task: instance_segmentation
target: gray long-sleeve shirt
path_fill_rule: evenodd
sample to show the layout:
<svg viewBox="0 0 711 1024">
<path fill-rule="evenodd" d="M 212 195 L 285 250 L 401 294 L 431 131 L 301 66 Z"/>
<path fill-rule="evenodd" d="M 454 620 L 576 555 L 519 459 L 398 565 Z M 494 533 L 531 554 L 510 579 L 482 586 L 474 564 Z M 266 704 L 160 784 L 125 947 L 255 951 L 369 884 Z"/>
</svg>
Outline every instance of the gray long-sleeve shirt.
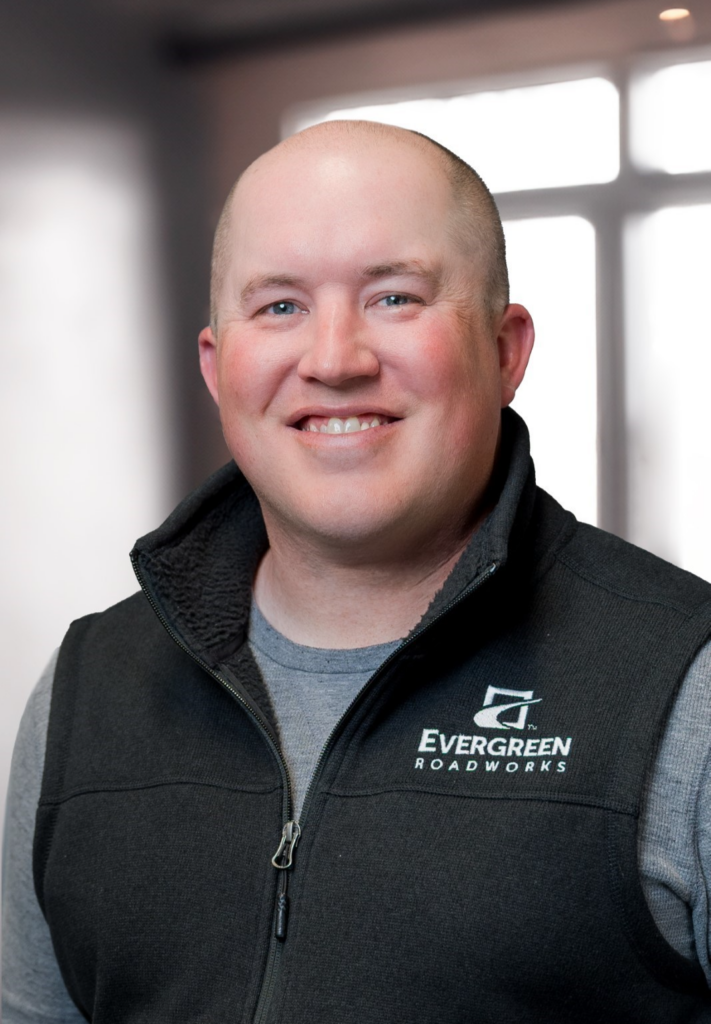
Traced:
<svg viewBox="0 0 711 1024">
<path fill-rule="evenodd" d="M 711 890 L 711 642 L 697 656 L 679 692 L 647 784 L 639 836 L 639 864 L 644 891 L 655 920 L 665 937 L 682 955 L 699 961 L 711 985 L 711 922 L 709 912 Z M 7 806 L 3 867 L 3 987 L 2 1018 L 5 1024 L 74 1024 L 84 1020 L 67 993 L 54 956 L 49 931 L 36 899 L 32 878 L 32 851 L 35 815 L 40 792 L 55 656 L 40 680 L 26 707 L 15 748 Z M 334 726 L 367 679 L 400 642 L 353 650 L 325 650 L 296 645 L 273 629 L 253 605 L 250 627 L 250 644 L 272 698 L 295 793 L 296 817 L 317 758 Z"/>
</svg>

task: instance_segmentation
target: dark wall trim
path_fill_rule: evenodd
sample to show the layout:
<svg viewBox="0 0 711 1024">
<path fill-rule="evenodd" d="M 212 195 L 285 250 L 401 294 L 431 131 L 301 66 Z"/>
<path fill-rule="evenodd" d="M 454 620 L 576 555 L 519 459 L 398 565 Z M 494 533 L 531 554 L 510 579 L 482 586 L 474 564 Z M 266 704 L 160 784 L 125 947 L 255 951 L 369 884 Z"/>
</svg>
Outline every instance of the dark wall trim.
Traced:
<svg viewBox="0 0 711 1024">
<path fill-rule="evenodd" d="M 331 10 L 291 19 L 272 19 L 259 25 L 238 29 L 211 30 L 180 28 L 161 35 L 157 40 L 159 52 L 163 59 L 174 65 L 192 65 L 229 57 L 237 57 L 264 50 L 305 45 L 354 34 L 368 34 L 376 30 L 406 27 L 470 15 L 500 14 L 509 11 L 578 6 L 583 0 L 488 0 L 440 0 L 436 5 L 430 0 L 387 0 L 377 7 L 355 5 L 338 11 Z"/>
</svg>

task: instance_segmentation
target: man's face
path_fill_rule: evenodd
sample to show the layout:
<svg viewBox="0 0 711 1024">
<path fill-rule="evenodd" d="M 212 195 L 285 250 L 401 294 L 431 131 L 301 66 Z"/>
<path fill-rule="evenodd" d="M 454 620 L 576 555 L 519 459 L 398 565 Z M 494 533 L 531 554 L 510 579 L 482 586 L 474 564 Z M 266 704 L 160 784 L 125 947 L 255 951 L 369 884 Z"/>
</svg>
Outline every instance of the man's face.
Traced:
<svg viewBox="0 0 711 1024">
<path fill-rule="evenodd" d="M 499 430 L 502 382 L 496 330 L 481 310 L 482 269 L 453 241 L 448 226 L 454 213 L 448 181 L 436 157 L 409 143 L 379 139 L 335 139 L 332 144 L 299 143 L 271 152 L 245 175 L 235 195 L 230 242 L 231 256 L 219 298 L 217 342 L 207 328 L 200 338 L 203 374 L 219 405 L 227 447 L 259 496 L 268 525 L 291 538 L 307 538 L 351 558 L 397 557 L 424 540 L 466 532 L 492 471 Z"/>
</svg>

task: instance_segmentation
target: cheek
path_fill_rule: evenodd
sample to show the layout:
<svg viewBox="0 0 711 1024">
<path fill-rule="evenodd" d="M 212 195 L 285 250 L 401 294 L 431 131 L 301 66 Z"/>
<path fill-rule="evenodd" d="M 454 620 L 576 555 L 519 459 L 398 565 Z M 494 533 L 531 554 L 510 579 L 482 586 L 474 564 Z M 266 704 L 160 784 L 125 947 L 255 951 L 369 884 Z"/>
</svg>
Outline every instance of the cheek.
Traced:
<svg viewBox="0 0 711 1024">
<path fill-rule="evenodd" d="M 493 342 L 488 338 L 454 335 L 451 330 L 429 331 L 417 349 L 418 359 L 409 364 L 409 384 L 428 413 L 423 457 L 430 462 L 436 461 L 442 478 L 463 476 L 468 479 L 480 472 L 487 472 L 496 446 L 500 421 L 498 353 Z"/>
<path fill-rule="evenodd" d="M 460 332 L 453 333 L 450 327 L 431 330 L 420 339 L 420 343 L 407 361 L 403 363 L 403 370 L 408 376 L 411 389 L 425 402 L 441 410 L 449 410 L 449 415 L 487 413 L 491 407 L 498 408 L 498 358 L 495 345 L 485 338 L 465 336 Z"/>
<path fill-rule="evenodd" d="M 278 386 L 280 378 L 280 363 L 275 353 L 270 353 L 264 345 L 260 346 L 257 340 L 248 337 L 226 341 L 219 352 L 217 374 L 221 416 L 223 421 L 252 415 L 261 412 L 267 406 Z"/>
<path fill-rule="evenodd" d="M 232 339 L 221 350 L 218 357 L 217 376 L 220 420 L 226 444 L 236 462 L 249 477 L 261 465 L 268 461 L 270 446 L 264 443 L 265 412 L 278 389 L 283 376 L 275 359 L 268 357 L 258 345 L 247 344 L 247 339 L 240 338 L 239 343 Z"/>
</svg>

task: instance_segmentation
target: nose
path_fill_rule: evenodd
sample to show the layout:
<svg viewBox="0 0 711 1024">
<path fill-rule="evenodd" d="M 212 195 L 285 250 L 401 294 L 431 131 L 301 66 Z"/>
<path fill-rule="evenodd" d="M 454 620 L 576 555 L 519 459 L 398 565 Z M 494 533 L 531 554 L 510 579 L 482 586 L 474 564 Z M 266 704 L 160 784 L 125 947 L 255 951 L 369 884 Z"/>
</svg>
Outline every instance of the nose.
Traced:
<svg viewBox="0 0 711 1024">
<path fill-rule="evenodd" d="M 318 381 L 331 387 L 337 387 L 360 378 L 373 378 L 380 372 L 380 363 L 375 348 L 375 340 L 371 335 L 358 310 L 353 308 L 345 301 L 335 301 L 312 313 L 307 347 L 298 364 L 298 375 L 305 380 Z"/>
</svg>

